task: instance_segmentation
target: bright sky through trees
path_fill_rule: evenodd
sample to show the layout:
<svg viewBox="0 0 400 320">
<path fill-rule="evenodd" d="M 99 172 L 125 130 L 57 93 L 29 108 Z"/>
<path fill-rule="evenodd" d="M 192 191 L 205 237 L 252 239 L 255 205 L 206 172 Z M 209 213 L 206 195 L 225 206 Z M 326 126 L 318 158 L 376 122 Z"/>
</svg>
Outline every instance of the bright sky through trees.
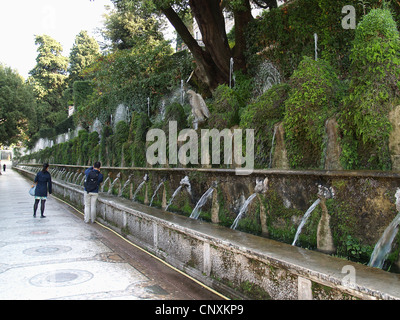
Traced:
<svg viewBox="0 0 400 320">
<path fill-rule="evenodd" d="M 16 70 L 22 76 L 26 79 L 30 70 L 36 65 L 37 49 L 35 45 L 35 35 L 47 34 L 63 45 L 63 55 L 68 57 L 76 36 L 81 30 L 87 30 L 89 34 L 98 40 L 102 40 L 100 35 L 96 32 L 96 28 L 102 27 L 102 15 L 106 12 L 105 5 L 113 6 L 110 0 L 96 0 L 92 1 L 88 0 L 21 0 L 17 1 L 0 1 L 0 62 Z"/>
</svg>

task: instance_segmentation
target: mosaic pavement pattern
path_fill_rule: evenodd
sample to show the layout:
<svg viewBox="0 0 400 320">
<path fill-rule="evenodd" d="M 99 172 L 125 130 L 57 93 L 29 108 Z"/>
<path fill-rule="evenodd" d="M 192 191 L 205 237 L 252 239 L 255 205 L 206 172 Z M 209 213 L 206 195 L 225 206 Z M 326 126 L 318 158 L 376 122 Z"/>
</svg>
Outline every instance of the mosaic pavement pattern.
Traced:
<svg viewBox="0 0 400 320">
<path fill-rule="evenodd" d="M 119 254 L 108 247 L 100 236 L 91 225 L 87 225 L 79 218 L 62 208 L 58 202 L 50 197 L 46 203 L 45 219 L 33 218 L 33 198 L 28 194 L 29 182 L 18 174 L 9 170 L 6 174 L 0 177 L 0 299 L 24 300 L 61 299 L 85 300 L 94 299 L 130 299 L 135 300 L 152 299 L 156 300 L 165 299 L 170 299 L 171 295 L 159 284 L 149 278 L 130 264 Z"/>
</svg>

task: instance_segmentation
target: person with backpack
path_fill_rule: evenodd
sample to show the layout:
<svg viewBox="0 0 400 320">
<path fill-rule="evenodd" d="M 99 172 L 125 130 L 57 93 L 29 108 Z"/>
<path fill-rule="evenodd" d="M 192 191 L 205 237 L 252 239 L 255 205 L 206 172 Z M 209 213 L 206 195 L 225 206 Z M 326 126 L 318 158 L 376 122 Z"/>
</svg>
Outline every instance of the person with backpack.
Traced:
<svg viewBox="0 0 400 320">
<path fill-rule="evenodd" d="M 103 176 L 100 172 L 100 166 L 101 166 L 100 162 L 95 162 L 93 166 L 85 170 L 85 174 L 86 178 L 84 185 L 85 189 L 84 196 L 84 222 L 87 223 L 91 222 L 94 223 L 96 216 L 96 204 L 98 196 L 99 188 L 100 184 L 103 180 Z"/>
</svg>

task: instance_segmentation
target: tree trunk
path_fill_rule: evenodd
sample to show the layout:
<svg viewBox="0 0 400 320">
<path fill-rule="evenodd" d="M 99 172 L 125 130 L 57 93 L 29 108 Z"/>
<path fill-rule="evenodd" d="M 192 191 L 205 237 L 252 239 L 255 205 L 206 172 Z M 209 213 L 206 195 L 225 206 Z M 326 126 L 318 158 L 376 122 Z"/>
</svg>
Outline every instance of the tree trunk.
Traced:
<svg viewBox="0 0 400 320">
<path fill-rule="evenodd" d="M 230 50 L 225 27 L 225 19 L 220 5 L 221 1 L 211 0 L 189 0 L 189 2 L 193 15 L 196 20 L 202 35 L 202 39 L 205 46 L 205 50 L 210 54 L 221 76 L 225 83 L 229 81 L 229 62 L 232 55 Z"/>
<path fill-rule="evenodd" d="M 211 90 L 215 89 L 220 83 L 224 83 L 225 79 L 219 76 L 218 69 L 214 61 L 209 53 L 201 47 L 199 46 L 197 42 L 193 37 L 181 19 L 177 14 L 171 7 L 161 9 L 163 13 L 174 27 L 177 32 L 181 37 L 183 41 L 191 52 L 194 58 L 199 69 L 198 76 Z"/>
<path fill-rule="evenodd" d="M 245 73 L 247 69 L 247 65 L 244 53 L 246 49 L 246 45 L 247 41 L 246 40 L 245 31 L 247 26 L 253 19 L 251 12 L 251 7 L 249 1 L 245 1 L 245 10 L 236 11 L 234 12 L 235 28 L 235 42 L 234 53 L 235 70 L 241 70 Z"/>
<path fill-rule="evenodd" d="M 192 53 L 198 67 L 197 76 L 213 91 L 218 85 L 229 82 L 230 68 L 230 59 L 232 56 L 235 60 L 235 70 L 241 70 L 246 71 L 246 62 L 244 54 L 246 47 L 245 29 L 250 21 L 253 19 L 249 0 L 243 0 L 244 9 L 234 12 L 236 45 L 233 53 L 229 46 L 225 26 L 225 20 L 221 6 L 222 2 L 215 0 L 189 0 L 189 4 L 194 18 L 195 18 L 201 32 L 204 48 L 200 46 L 191 34 L 181 19 L 171 6 L 161 9 L 163 13 L 168 19 L 189 49 Z"/>
</svg>

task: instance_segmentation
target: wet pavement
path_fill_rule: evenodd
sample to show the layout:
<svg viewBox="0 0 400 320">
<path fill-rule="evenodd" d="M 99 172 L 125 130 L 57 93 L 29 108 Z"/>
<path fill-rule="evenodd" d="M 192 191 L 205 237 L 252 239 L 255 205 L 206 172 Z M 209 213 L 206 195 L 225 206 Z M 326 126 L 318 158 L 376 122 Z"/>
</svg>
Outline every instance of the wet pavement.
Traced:
<svg viewBox="0 0 400 320">
<path fill-rule="evenodd" d="M 214 293 L 132 245 L 117 235 L 98 224 L 85 224 L 80 213 L 51 195 L 47 199 L 44 219 L 40 218 L 40 204 L 37 213 L 37 218 L 33 218 L 33 206 L 34 198 L 28 194 L 31 182 L 14 171 L 8 169 L 0 178 L 0 300 L 42 300 L 46 299 L 75 300 L 128 300 L 218 300 L 222 297 Z"/>
</svg>

